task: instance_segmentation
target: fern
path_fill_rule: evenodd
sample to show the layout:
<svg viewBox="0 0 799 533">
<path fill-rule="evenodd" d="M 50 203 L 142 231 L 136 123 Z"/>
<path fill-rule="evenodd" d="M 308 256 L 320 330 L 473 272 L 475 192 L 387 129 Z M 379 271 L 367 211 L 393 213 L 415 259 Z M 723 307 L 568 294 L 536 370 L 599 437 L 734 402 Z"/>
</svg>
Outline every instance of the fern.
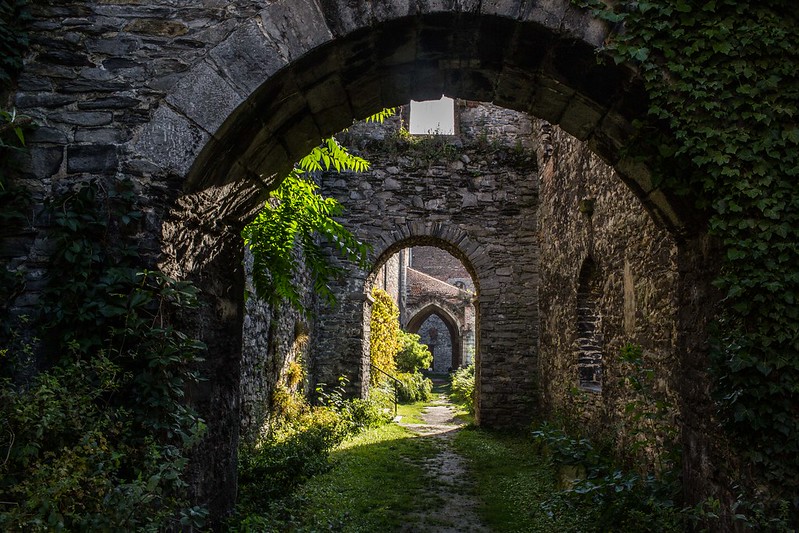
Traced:
<svg viewBox="0 0 799 533">
<path fill-rule="evenodd" d="M 330 136 L 300 161 L 274 192 L 254 220 L 244 228 L 242 235 L 254 258 L 253 281 L 257 295 L 275 305 L 284 300 L 302 312 L 308 311 L 303 305 L 298 279 L 303 264 L 311 276 L 314 293 L 332 305 L 335 301 L 330 282 L 344 273 L 344 269 L 330 261 L 325 245 L 332 247 L 339 257 L 367 269 L 370 249 L 334 218 L 344 211 L 338 200 L 321 196 L 309 173 L 333 170 L 359 172 L 367 171 L 370 166 L 368 161 L 351 153 L 334 138 Z M 380 122 L 394 113 L 394 109 L 384 109 L 366 120 Z"/>
</svg>

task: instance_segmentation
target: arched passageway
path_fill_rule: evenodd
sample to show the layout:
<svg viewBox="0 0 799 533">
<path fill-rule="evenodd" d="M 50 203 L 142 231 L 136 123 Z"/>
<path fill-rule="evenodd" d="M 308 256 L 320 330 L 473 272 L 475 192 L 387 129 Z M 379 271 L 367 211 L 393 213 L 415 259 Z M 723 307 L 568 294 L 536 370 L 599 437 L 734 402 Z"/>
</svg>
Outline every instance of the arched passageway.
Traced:
<svg viewBox="0 0 799 533">
<path fill-rule="evenodd" d="M 407 327 L 408 332 L 419 334 L 422 329 L 431 318 L 439 319 L 432 326 L 425 331 L 426 335 L 422 335 L 421 342 L 429 346 L 434 357 L 433 369 L 437 372 L 458 369 L 464 362 L 462 343 L 462 331 L 458 326 L 457 319 L 442 307 L 435 304 L 430 304 L 410 318 Z M 448 342 L 443 342 L 443 346 L 449 346 L 448 354 L 442 352 L 441 348 L 435 345 L 436 337 L 443 333 L 436 327 L 438 323 L 443 324 L 448 338 Z"/>
<path fill-rule="evenodd" d="M 67 32 L 78 32 L 84 58 L 97 68 L 80 69 L 74 64 L 50 71 L 31 66 L 23 73 L 20 102 L 29 95 L 27 113 L 58 124 L 31 142 L 36 183 L 79 181 L 95 176 L 133 178 L 148 203 L 143 241 L 149 251 L 144 259 L 178 278 L 194 281 L 203 290 L 204 306 L 179 320 L 209 346 L 204 374 L 210 378 L 190 394 L 209 423 L 208 439 L 197 449 L 192 465 L 193 498 L 221 517 L 234 500 L 244 282 L 240 231 L 282 174 L 322 138 L 384 107 L 442 95 L 491 102 L 555 122 L 612 165 L 658 221 L 676 234 L 691 236 L 685 206 L 659 190 L 643 167 L 620 154 L 632 133 L 631 122 L 645 111 L 645 98 L 630 66 L 596 63 L 595 51 L 608 33 L 607 25 L 565 0 L 541 2 L 443 2 L 435 0 L 378 3 L 367 0 L 281 0 L 259 8 L 232 1 L 226 9 L 168 10 L 174 34 L 147 23 L 152 16 L 147 5 L 124 4 L 110 20 L 100 8 L 74 14 L 76 19 L 100 16 L 113 30 L 110 37 L 75 25 L 62 25 L 66 12 L 52 10 L 53 27 L 41 26 L 41 37 L 74 42 Z M 480 284 L 480 316 L 502 316 L 501 309 L 515 306 L 519 285 L 534 274 L 534 262 L 507 257 L 516 266 L 504 271 L 497 254 L 469 232 L 439 220 L 393 222 L 376 236 L 375 258 L 410 244 L 428 243 L 447 248 L 465 259 Z M 518 304 L 523 314 L 503 321 L 512 331 L 507 336 L 480 334 L 482 381 L 494 383 L 491 399 L 480 407 L 480 417 L 500 419 L 531 408 L 519 399 L 535 391 L 535 307 L 528 292 Z M 690 335 L 681 340 L 682 355 L 702 353 L 706 275 L 702 269 L 703 243 L 689 239 L 683 242 L 681 262 L 685 285 L 700 286 L 698 291 L 683 290 L 682 319 L 693 324 Z M 349 305 L 363 308 L 363 277 L 352 287 Z M 107 96 L 121 87 L 131 94 L 121 99 Z M 473 220 L 479 204 L 463 211 Z M 488 359 L 488 354 L 500 354 L 511 362 Z M 113 26 L 115 20 L 144 22 Z M 516 217 L 529 211 L 529 206 L 509 215 Z M 60 98 L 71 107 L 57 110 Z M 525 361 L 521 375 L 512 367 Z M 694 442 L 701 456 L 704 443 Z M 73 96 L 85 89 L 79 103 Z"/>
</svg>

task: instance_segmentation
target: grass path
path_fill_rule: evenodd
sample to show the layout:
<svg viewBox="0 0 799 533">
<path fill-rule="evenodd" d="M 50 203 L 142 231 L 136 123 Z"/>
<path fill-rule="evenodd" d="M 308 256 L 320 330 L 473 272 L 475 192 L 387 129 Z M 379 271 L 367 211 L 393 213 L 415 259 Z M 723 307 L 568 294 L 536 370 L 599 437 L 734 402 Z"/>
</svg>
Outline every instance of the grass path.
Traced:
<svg viewBox="0 0 799 533">
<path fill-rule="evenodd" d="M 423 408 L 420 414 L 421 423 L 399 423 L 422 438 L 431 439 L 437 450 L 436 454 L 422 463 L 427 481 L 425 499 L 440 502 L 438 506 L 433 507 L 429 506 L 422 510 L 411 513 L 403 527 L 404 531 L 426 531 L 440 533 L 471 532 L 478 533 L 489 531 L 476 513 L 479 505 L 474 493 L 474 484 L 466 468 L 465 459 L 453 448 L 453 441 L 457 432 L 463 427 L 464 422 L 455 418 L 457 411 L 444 394 L 437 394 L 434 400 Z"/>
<path fill-rule="evenodd" d="M 584 525 L 574 513 L 545 512 L 540 505 L 555 491 L 556 474 L 533 446 L 529 436 L 497 434 L 466 426 L 458 417 L 439 387 L 432 403 L 401 406 L 402 421 L 367 431 L 345 442 L 333 453 L 331 470 L 310 479 L 289 498 L 280 502 L 281 519 L 267 531 L 315 532 L 320 531 L 363 532 L 539 532 L 584 531 Z"/>
</svg>

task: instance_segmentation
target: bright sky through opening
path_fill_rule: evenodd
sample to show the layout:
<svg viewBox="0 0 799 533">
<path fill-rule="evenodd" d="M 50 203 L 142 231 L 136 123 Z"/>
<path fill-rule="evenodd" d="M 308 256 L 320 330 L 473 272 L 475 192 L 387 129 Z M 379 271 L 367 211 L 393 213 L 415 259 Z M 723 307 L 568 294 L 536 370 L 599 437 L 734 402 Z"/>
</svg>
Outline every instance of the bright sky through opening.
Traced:
<svg viewBox="0 0 799 533">
<path fill-rule="evenodd" d="M 421 134 L 431 134 L 454 135 L 454 102 L 452 98 L 443 96 L 440 100 L 432 101 L 423 101 L 419 102 L 411 100 L 410 105 L 410 134 L 418 135 Z"/>
</svg>

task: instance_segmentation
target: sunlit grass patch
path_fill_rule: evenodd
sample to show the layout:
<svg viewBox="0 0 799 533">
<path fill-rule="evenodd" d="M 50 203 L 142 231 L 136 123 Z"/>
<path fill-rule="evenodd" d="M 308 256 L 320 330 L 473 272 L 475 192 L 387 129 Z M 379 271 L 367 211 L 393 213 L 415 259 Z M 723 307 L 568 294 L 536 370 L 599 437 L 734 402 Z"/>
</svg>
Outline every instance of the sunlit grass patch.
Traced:
<svg viewBox="0 0 799 533">
<path fill-rule="evenodd" d="M 429 405 L 429 402 L 417 402 L 410 404 L 402 404 L 398 405 L 398 415 L 402 417 L 400 422 L 408 424 L 423 424 L 422 413 L 425 407 Z"/>
<path fill-rule="evenodd" d="M 429 503 L 424 498 L 427 481 L 422 464 L 424 460 L 434 456 L 437 450 L 431 439 L 420 438 L 400 426 L 390 424 L 366 431 L 342 443 L 332 454 L 332 467 L 328 472 L 313 477 L 300 487 L 292 497 L 280 502 L 270 512 L 259 518 L 251 517 L 250 531 L 329 531 L 356 532 L 395 531 L 405 523 L 408 514 L 427 508 Z"/>
</svg>

